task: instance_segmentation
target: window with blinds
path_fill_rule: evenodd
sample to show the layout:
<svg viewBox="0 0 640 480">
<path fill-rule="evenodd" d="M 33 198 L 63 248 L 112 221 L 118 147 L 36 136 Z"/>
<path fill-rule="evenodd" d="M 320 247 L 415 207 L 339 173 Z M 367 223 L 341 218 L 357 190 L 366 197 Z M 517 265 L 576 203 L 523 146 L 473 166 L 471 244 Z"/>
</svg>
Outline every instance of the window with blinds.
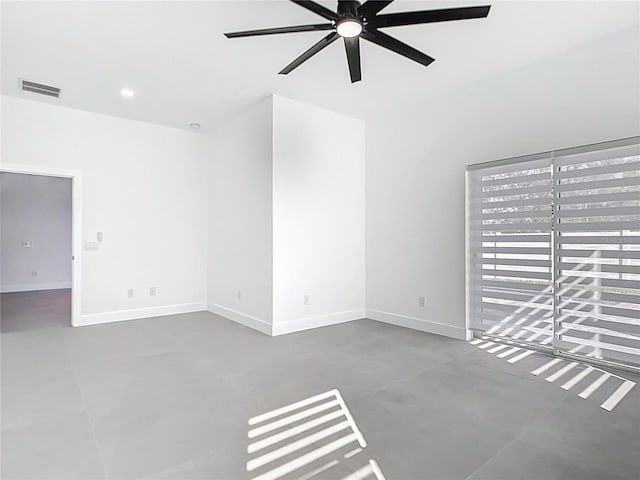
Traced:
<svg viewBox="0 0 640 480">
<path fill-rule="evenodd" d="M 554 227 L 556 256 L 558 260 L 556 286 L 558 348 L 565 351 L 623 363 L 640 363 L 640 155 L 638 144 L 578 153 L 559 155 L 555 158 L 555 205 Z"/>
<path fill-rule="evenodd" d="M 507 336 L 538 343 L 552 340 L 553 308 L 553 293 L 551 255 L 551 232 L 552 220 L 551 209 L 552 193 L 551 156 L 470 171 L 468 177 L 468 225 L 471 267 L 469 274 L 469 305 L 471 329 L 501 336 Z"/>
<path fill-rule="evenodd" d="M 640 140 L 636 138 L 626 140 L 467 167 L 467 295 L 469 327 L 476 332 L 510 339 L 563 353 L 630 365 L 640 365 Z"/>
</svg>

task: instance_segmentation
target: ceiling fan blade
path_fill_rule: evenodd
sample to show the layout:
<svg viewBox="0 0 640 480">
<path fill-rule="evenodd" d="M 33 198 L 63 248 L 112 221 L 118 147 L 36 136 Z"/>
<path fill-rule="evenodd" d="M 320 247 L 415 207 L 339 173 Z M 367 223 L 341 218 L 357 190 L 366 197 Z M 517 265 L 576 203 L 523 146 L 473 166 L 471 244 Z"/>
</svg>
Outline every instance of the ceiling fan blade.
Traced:
<svg viewBox="0 0 640 480">
<path fill-rule="evenodd" d="M 276 34 L 289 33 L 304 32 L 315 31 L 330 30 L 334 28 L 334 24 L 328 23 L 323 24 L 305 25 L 296 26 L 280 27 L 236 32 L 224 33 L 227 38 L 234 38 L 255 36 Z"/>
<path fill-rule="evenodd" d="M 279 74 L 283 74 L 285 75 L 289 73 L 313 56 L 332 43 L 340 36 L 336 32 L 332 32 L 324 37 L 292 62 L 283 69 Z"/>
<path fill-rule="evenodd" d="M 359 37 L 344 37 L 344 41 L 345 45 L 350 75 L 352 84 L 361 80 L 361 65 L 360 56 Z"/>
<path fill-rule="evenodd" d="M 368 0 L 358 8 L 358 14 L 365 18 L 371 17 L 375 15 L 380 11 L 394 1 L 392 0 L 381 1 L 375 0 Z"/>
<path fill-rule="evenodd" d="M 297 4 L 329 20 L 338 20 L 340 16 L 336 13 L 319 4 L 313 1 L 307 0 L 291 0 L 292 2 Z"/>
<path fill-rule="evenodd" d="M 427 66 L 435 60 L 435 59 L 394 38 L 382 32 L 375 30 L 367 29 L 361 33 L 361 37 L 371 42 L 417 62 L 425 66 Z"/>
<path fill-rule="evenodd" d="M 488 16 L 491 6 L 464 7 L 434 10 L 385 14 L 376 16 L 369 21 L 369 25 L 374 28 L 379 28 L 419 24 L 441 22 L 468 19 L 483 18 Z"/>
</svg>

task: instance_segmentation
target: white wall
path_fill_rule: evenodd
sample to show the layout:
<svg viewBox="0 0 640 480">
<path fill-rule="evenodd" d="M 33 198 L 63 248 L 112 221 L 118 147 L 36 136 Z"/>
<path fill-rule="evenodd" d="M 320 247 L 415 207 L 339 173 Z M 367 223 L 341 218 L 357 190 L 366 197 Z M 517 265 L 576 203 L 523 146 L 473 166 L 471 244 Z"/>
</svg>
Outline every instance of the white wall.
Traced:
<svg viewBox="0 0 640 480">
<path fill-rule="evenodd" d="M 220 126 L 210 139 L 209 198 L 209 310 L 269 334 L 275 335 L 364 317 L 364 125 L 361 121 L 280 97 L 275 96 L 257 102 Z"/>
<path fill-rule="evenodd" d="M 464 167 L 469 164 L 632 136 L 640 134 L 640 44 L 638 27 L 615 34 L 548 59 L 490 79 L 422 105 L 385 115 L 367 124 L 367 310 L 368 317 L 462 338 L 465 326 Z M 418 297 L 424 295 L 427 300 L 426 308 L 418 307 Z"/>
<path fill-rule="evenodd" d="M 72 204 L 71 179 L 31 175 L 24 175 L 0 172 L 0 221 L 1 225 L 0 252 L 0 280 L 2 293 L 11 292 L 71 288 Z M 31 242 L 31 248 L 23 248 L 22 242 Z"/>
<path fill-rule="evenodd" d="M 271 96 L 252 105 L 224 123 L 210 138 L 209 179 L 209 237 L 208 306 L 209 310 L 248 325 L 266 333 L 271 334 L 272 310 L 272 102 Z"/>
<path fill-rule="evenodd" d="M 2 165 L 27 165 L 51 168 L 79 170 L 82 175 L 83 241 L 95 241 L 97 232 L 104 232 L 104 238 L 99 251 L 82 251 L 82 323 L 93 323 L 205 309 L 206 295 L 207 215 L 207 193 L 206 136 L 190 132 L 3 96 L 1 101 L 2 125 Z M 149 296 L 149 287 L 157 287 L 157 296 Z M 128 298 L 127 289 L 135 289 L 135 297 Z"/>
<path fill-rule="evenodd" d="M 2 163 L 81 170 L 83 177 L 83 238 L 91 242 L 99 230 L 105 236 L 98 252 L 83 251 L 83 312 L 86 323 L 130 318 L 204 308 L 208 283 L 209 306 L 220 306 L 227 316 L 274 334 L 360 317 L 364 306 L 364 125 L 360 121 L 278 97 L 255 105 L 225 125 L 214 137 L 2 96 Z M 401 111 L 387 112 L 367 122 L 366 165 L 366 316 L 456 337 L 465 337 L 464 266 L 464 165 L 640 134 L 640 78 L 638 28 L 633 28 Z M 427 296 L 427 308 L 418 307 L 418 296 Z M 158 297 L 148 296 L 150 286 L 158 287 Z M 127 299 L 128 288 L 135 288 L 136 297 Z"/>
<path fill-rule="evenodd" d="M 364 300 L 365 268 L 364 245 L 365 195 L 364 190 L 365 168 L 365 131 L 364 122 L 305 104 L 275 96 L 273 130 L 273 258 L 274 334 L 282 333 L 364 317 Z M 308 295 L 308 305 L 303 301 Z"/>
</svg>

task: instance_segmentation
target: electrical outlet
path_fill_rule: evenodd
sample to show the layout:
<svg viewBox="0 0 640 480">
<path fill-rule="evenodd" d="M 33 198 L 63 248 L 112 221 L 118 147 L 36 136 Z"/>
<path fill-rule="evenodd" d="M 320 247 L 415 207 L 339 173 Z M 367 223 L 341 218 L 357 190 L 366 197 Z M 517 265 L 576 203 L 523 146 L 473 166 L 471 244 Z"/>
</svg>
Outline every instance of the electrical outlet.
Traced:
<svg viewBox="0 0 640 480">
<path fill-rule="evenodd" d="M 102 242 L 103 238 L 103 232 L 98 232 L 97 235 L 97 240 L 98 242 Z"/>
<path fill-rule="evenodd" d="M 150 287 L 149 291 L 149 295 L 151 296 L 155 296 L 156 294 L 156 287 Z"/>
<path fill-rule="evenodd" d="M 237 293 L 237 297 L 238 301 L 241 301 L 242 299 L 242 294 L 241 290 L 238 290 Z"/>
<path fill-rule="evenodd" d="M 426 306 L 426 297 L 424 296 L 419 296 L 418 301 L 418 306 L 422 308 L 425 308 Z"/>
<path fill-rule="evenodd" d="M 33 277 L 37 277 L 38 276 L 38 272 L 34 270 L 34 271 L 31 272 L 31 276 Z"/>
<path fill-rule="evenodd" d="M 309 303 L 309 295 L 304 295 L 303 300 L 304 305 L 308 305 Z"/>
<path fill-rule="evenodd" d="M 133 289 L 129 289 L 128 292 L 128 298 L 133 298 L 134 296 L 134 291 Z"/>
</svg>

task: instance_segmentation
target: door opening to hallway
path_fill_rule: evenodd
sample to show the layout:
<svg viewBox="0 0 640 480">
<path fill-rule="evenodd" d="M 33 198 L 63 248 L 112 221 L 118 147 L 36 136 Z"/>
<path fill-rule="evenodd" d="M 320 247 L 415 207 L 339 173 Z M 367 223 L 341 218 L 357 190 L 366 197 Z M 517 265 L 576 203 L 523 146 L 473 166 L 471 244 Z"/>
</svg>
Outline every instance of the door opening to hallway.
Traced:
<svg viewBox="0 0 640 480">
<path fill-rule="evenodd" d="M 72 178 L 4 172 L 0 172 L 0 252 L 1 319 L 0 326 L 2 333 L 16 332 L 44 328 L 71 327 L 72 308 Z"/>
</svg>

